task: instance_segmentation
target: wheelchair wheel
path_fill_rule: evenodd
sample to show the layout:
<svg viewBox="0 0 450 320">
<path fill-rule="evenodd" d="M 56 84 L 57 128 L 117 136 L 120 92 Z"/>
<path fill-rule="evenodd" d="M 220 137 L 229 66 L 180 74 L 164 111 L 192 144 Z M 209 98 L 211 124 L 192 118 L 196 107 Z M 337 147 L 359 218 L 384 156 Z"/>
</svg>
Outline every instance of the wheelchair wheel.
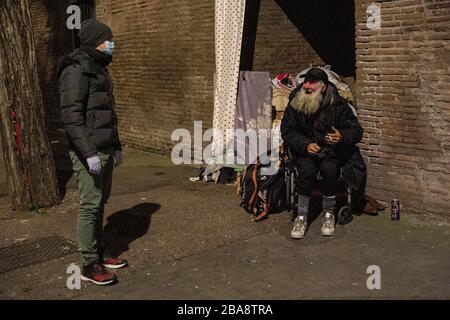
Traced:
<svg viewBox="0 0 450 320">
<path fill-rule="evenodd" d="M 351 222 L 353 218 L 350 208 L 348 206 L 344 206 L 340 208 L 338 212 L 337 219 L 339 224 L 343 225 L 347 224 Z"/>
</svg>

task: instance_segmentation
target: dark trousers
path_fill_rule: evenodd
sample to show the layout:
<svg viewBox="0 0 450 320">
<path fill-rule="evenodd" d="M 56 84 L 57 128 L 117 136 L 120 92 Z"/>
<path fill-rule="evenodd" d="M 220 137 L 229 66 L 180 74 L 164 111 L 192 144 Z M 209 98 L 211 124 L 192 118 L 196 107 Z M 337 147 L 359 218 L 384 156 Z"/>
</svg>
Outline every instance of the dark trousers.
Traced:
<svg viewBox="0 0 450 320">
<path fill-rule="evenodd" d="M 298 195 L 301 195 L 311 197 L 313 185 L 315 182 L 317 173 L 319 170 L 323 179 L 322 191 L 324 196 L 335 196 L 338 183 L 339 173 L 339 169 L 341 164 L 337 158 L 331 155 L 327 155 L 322 159 L 315 157 L 298 157 L 295 161 L 298 174 L 294 184 Z"/>
</svg>

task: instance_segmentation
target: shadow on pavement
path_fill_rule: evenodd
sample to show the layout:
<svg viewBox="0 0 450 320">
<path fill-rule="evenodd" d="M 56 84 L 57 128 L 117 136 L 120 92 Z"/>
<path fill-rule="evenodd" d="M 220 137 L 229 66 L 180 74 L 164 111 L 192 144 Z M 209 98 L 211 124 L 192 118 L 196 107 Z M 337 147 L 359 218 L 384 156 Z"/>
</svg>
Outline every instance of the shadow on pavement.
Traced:
<svg viewBox="0 0 450 320">
<path fill-rule="evenodd" d="M 131 208 L 116 212 L 107 218 L 107 223 L 104 228 L 104 232 L 103 236 L 104 240 L 104 245 L 107 252 L 113 256 L 118 256 L 129 249 L 129 244 L 135 240 L 145 235 L 148 231 L 150 226 L 151 216 L 153 214 L 161 208 L 160 204 L 152 203 L 142 203 Z"/>
</svg>

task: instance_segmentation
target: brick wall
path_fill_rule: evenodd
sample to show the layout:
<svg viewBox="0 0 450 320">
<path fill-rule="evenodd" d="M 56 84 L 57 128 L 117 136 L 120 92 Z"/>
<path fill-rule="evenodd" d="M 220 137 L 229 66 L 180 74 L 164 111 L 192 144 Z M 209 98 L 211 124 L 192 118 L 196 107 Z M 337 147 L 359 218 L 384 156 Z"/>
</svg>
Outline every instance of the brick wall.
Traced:
<svg viewBox="0 0 450 320">
<path fill-rule="evenodd" d="M 258 71 L 270 71 L 273 76 L 283 71 L 296 75 L 300 71 L 314 65 L 322 65 L 324 63 L 320 57 L 288 18 L 281 8 L 272 0 L 262 0 L 260 7 L 256 35 L 253 70 Z"/>
<path fill-rule="evenodd" d="M 136 0 L 121 1 L 97 0 L 97 17 L 112 26 L 118 47 L 110 69 L 114 81 L 122 139 L 125 143 L 146 150 L 168 152 L 173 144 L 170 140 L 170 135 L 174 129 L 181 127 L 191 129 L 194 120 L 203 120 L 205 129 L 212 126 L 214 55 L 214 1 L 162 1 L 144 2 Z M 269 71 L 274 75 L 282 71 L 297 72 L 313 64 L 323 63 L 320 58 L 273 0 L 261 0 L 259 12 L 253 61 L 252 70 Z M 66 25 L 68 1 L 33 0 L 29 2 L 35 36 L 39 76 L 48 126 L 52 129 L 59 127 L 59 100 L 57 88 L 56 63 L 59 57 L 71 50 L 71 35 Z M 255 39 L 243 39 L 250 42 Z"/>
<path fill-rule="evenodd" d="M 213 75 L 215 70 L 214 45 L 214 1 L 206 0 L 181 0 L 177 1 L 163 0 L 147 2 L 132 0 L 113 1 L 109 0 L 97 0 L 97 17 L 112 26 L 117 48 L 110 70 L 114 81 L 121 137 L 126 144 L 142 149 L 168 153 L 174 143 L 170 141 L 171 132 L 177 128 L 186 128 L 192 130 L 194 120 L 202 120 L 204 130 L 212 126 L 213 104 Z M 267 70 L 274 74 L 284 71 L 295 72 L 321 60 L 301 36 L 299 31 L 288 20 L 278 5 L 273 0 L 262 0 L 258 20 L 253 70 Z"/>
<path fill-rule="evenodd" d="M 355 3 L 356 7 L 357 39 L 357 76 L 360 117 L 365 130 L 363 148 L 369 164 L 369 192 L 377 197 L 388 201 L 393 198 L 399 198 L 407 212 L 449 215 L 450 203 L 449 187 L 450 183 L 450 6 L 450 1 L 428 0 L 374 1 L 381 7 L 381 29 L 372 31 L 366 27 L 366 9 L 373 1 L 360 0 Z"/>
<path fill-rule="evenodd" d="M 387 201 L 395 197 L 400 199 L 407 212 L 448 215 L 450 199 L 448 188 L 450 184 L 450 88 L 449 51 L 450 0 L 413 0 L 375 1 L 381 8 L 381 30 L 369 30 L 366 25 L 366 8 L 373 0 L 355 0 L 356 29 L 357 93 L 360 118 L 365 130 L 364 140 L 361 146 L 369 166 L 369 194 Z M 112 25 L 117 46 L 114 62 L 110 69 L 114 80 L 121 134 L 124 142 L 141 149 L 168 153 L 172 145 L 170 135 L 175 128 L 192 128 L 193 120 L 204 120 L 204 130 L 212 125 L 214 56 L 214 1 L 204 0 L 157 1 L 145 2 L 138 0 L 97 0 L 97 17 Z M 318 45 L 304 39 L 293 16 L 288 17 L 289 0 L 261 0 L 256 31 L 252 69 L 259 71 L 269 70 L 273 75 L 281 71 L 296 72 L 313 64 L 328 63 Z M 66 15 L 64 1 L 30 0 L 38 54 L 38 66 L 46 111 L 51 119 L 56 113 L 57 99 L 54 69 L 56 58 L 69 48 L 70 37 L 64 26 Z"/>
<path fill-rule="evenodd" d="M 172 131 L 177 128 L 185 128 L 192 129 L 194 120 L 204 120 L 204 127 L 212 126 L 214 55 L 214 1 L 167 1 L 163 0 L 146 2 L 134 0 L 120 1 L 98 0 L 97 5 L 97 17 L 111 26 L 113 30 L 117 47 L 113 63 L 109 69 L 113 78 L 121 138 L 125 143 L 146 150 L 168 152 L 172 144 L 170 138 Z"/>
<path fill-rule="evenodd" d="M 55 128 L 59 119 L 59 103 L 58 88 L 56 72 L 56 64 L 59 57 L 71 50 L 71 37 L 66 25 L 66 20 L 68 16 L 66 13 L 67 5 L 66 1 L 36 0 L 29 0 L 29 4 L 34 33 L 37 61 L 38 75 L 42 92 L 47 125 L 50 129 Z"/>
</svg>

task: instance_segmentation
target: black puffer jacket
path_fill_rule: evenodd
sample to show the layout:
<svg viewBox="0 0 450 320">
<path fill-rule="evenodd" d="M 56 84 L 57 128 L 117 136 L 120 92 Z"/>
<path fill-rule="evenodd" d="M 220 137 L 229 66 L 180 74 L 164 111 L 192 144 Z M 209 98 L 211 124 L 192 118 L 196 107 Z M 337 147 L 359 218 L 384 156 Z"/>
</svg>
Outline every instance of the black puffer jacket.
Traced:
<svg viewBox="0 0 450 320">
<path fill-rule="evenodd" d="M 307 156 L 307 145 L 316 142 L 319 146 L 324 147 L 330 152 L 334 152 L 339 159 L 344 162 L 350 159 L 357 149 L 355 145 L 362 140 L 363 130 L 352 110 L 344 100 L 338 95 L 337 90 L 332 84 L 329 84 L 325 94 L 324 103 L 320 110 L 309 117 L 302 112 L 296 111 L 291 105 L 292 100 L 300 89 L 300 87 L 296 88 L 291 94 L 289 104 L 285 111 L 281 124 L 281 134 L 284 142 L 292 153 L 296 156 Z M 341 132 L 342 138 L 340 143 L 333 146 L 325 144 L 325 136 L 334 127 Z"/>
<path fill-rule="evenodd" d="M 59 60 L 58 67 L 61 115 L 70 143 L 70 147 L 79 152 L 83 157 L 87 158 L 97 153 L 97 148 L 112 147 L 116 150 L 121 150 L 121 146 L 118 133 L 114 99 L 112 91 L 112 83 L 109 77 L 107 69 L 103 67 L 99 64 L 85 52 L 78 49 Z"/>
</svg>

